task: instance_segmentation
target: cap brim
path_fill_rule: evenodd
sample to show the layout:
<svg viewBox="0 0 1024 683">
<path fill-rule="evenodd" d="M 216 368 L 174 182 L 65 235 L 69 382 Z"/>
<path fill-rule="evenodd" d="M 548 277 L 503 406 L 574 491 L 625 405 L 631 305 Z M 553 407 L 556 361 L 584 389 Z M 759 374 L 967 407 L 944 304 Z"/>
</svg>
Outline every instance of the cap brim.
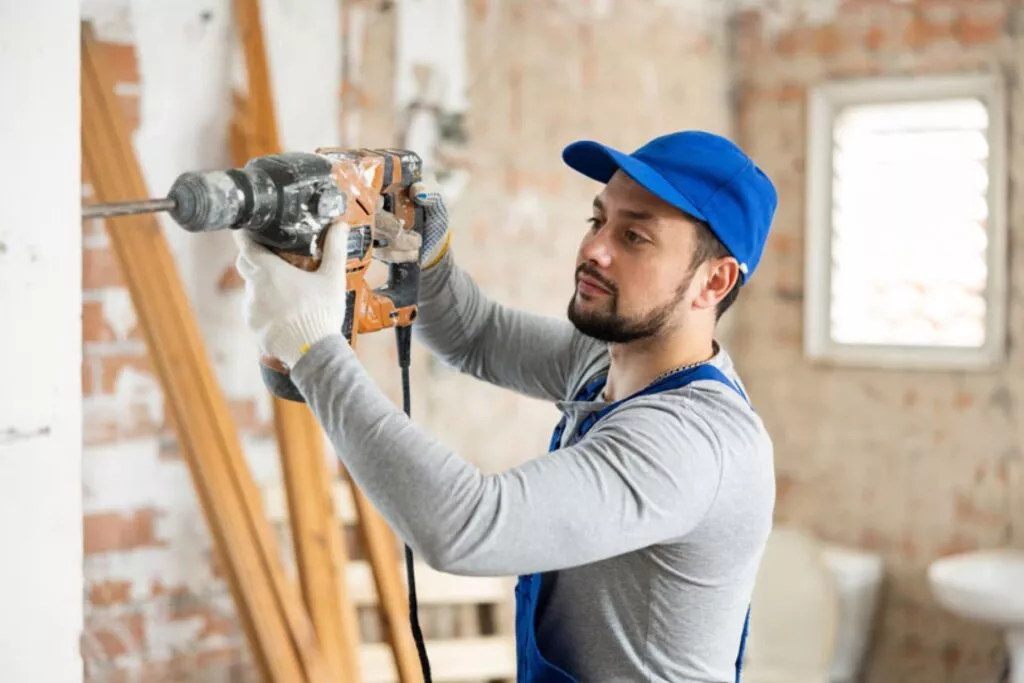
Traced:
<svg viewBox="0 0 1024 683">
<path fill-rule="evenodd" d="M 690 200 L 665 180 L 657 171 L 640 161 L 615 149 L 594 141 L 585 140 L 572 143 L 565 148 L 562 153 L 563 160 L 569 167 L 586 176 L 601 183 L 606 183 L 612 178 L 616 171 L 621 170 L 641 186 L 662 200 L 699 220 L 706 221 L 705 217 Z"/>
</svg>

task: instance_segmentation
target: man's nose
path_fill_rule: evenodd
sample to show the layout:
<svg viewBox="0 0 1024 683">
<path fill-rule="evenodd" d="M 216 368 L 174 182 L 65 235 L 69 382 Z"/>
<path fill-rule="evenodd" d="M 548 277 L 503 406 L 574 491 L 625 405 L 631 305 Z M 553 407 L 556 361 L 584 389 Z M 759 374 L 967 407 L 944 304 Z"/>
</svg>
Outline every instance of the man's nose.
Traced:
<svg viewBox="0 0 1024 683">
<path fill-rule="evenodd" d="M 606 268 L 611 265 L 612 250 L 607 229 L 603 228 L 589 234 L 585 237 L 580 250 L 580 254 L 583 260 L 594 262 L 600 267 Z"/>
</svg>

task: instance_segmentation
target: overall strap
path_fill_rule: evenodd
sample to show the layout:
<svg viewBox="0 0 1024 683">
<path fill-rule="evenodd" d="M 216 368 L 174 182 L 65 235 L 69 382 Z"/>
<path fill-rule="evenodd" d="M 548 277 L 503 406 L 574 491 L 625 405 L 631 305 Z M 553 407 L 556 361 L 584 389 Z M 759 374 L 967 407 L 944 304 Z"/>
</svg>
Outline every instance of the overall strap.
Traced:
<svg viewBox="0 0 1024 683">
<path fill-rule="evenodd" d="M 680 388 L 696 381 L 707 380 L 717 381 L 731 388 L 736 392 L 749 404 L 749 399 L 736 383 L 731 380 L 718 368 L 710 364 L 706 364 L 675 372 L 646 387 L 642 390 L 609 405 L 601 410 L 590 414 L 581 423 L 579 429 L 580 437 L 584 434 L 600 419 L 629 400 L 642 396 Z M 590 383 L 579 394 L 583 395 L 592 392 L 589 398 L 579 398 L 576 400 L 592 400 L 603 388 L 606 381 L 606 376 L 602 376 Z M 560 440 L 561 430 L 557 431 Z"/>
</svg>

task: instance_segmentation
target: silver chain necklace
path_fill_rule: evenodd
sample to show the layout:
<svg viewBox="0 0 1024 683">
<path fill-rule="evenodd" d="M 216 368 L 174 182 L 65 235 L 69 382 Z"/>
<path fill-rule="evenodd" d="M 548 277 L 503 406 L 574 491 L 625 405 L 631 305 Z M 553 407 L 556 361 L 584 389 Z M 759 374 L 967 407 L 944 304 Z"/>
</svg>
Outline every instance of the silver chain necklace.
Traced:
<svg viewBox="0 0 1024 683">
<path fill-rule="evenodd" d="M 649 386 L 659 381 L 664 378 L 676 373 L 691 369 L 709 363 L 711 358 L 676 367 L 665 372 L 654 378 L 647 386 Z"/>
<path fill-rule="evenodd" d="M 680 366 L 673 368 L 659 375 L 650 381 L 644 388 L 646 388 L 669 376 L 678 372 L 681 372 L 701 366 L 711 362 L 718 353 L 719 349 L 717 343 L 714 344 L 712 356 L 703 360 Z M 605 399 L 605 391 L 604 387 L 601 392 L 601 398 Z"/>
</svg>

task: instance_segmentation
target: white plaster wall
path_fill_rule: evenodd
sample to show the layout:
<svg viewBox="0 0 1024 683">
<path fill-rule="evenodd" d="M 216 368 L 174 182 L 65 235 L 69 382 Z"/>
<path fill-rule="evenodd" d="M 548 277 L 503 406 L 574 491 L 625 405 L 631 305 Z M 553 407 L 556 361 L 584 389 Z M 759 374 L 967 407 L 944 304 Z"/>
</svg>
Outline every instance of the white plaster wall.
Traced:
<svg viewBox="0 0 1024 683">
<path fill-rule="evenodd" d="M 81 262 L 78 31 L 78 9 L 75 1 L 26 3 L 3 0 L 0 4 L 0 90 L 5 106 L 0 107 L 0 193 L 4 208 L 0 229 L 0 476 L 0 607 L 0 679 L 7 683 L 70 682 L 82 680 L 79 645 L 82 617 L 81 446 L 80 370 L 81 354 Z"/>
</svg>

